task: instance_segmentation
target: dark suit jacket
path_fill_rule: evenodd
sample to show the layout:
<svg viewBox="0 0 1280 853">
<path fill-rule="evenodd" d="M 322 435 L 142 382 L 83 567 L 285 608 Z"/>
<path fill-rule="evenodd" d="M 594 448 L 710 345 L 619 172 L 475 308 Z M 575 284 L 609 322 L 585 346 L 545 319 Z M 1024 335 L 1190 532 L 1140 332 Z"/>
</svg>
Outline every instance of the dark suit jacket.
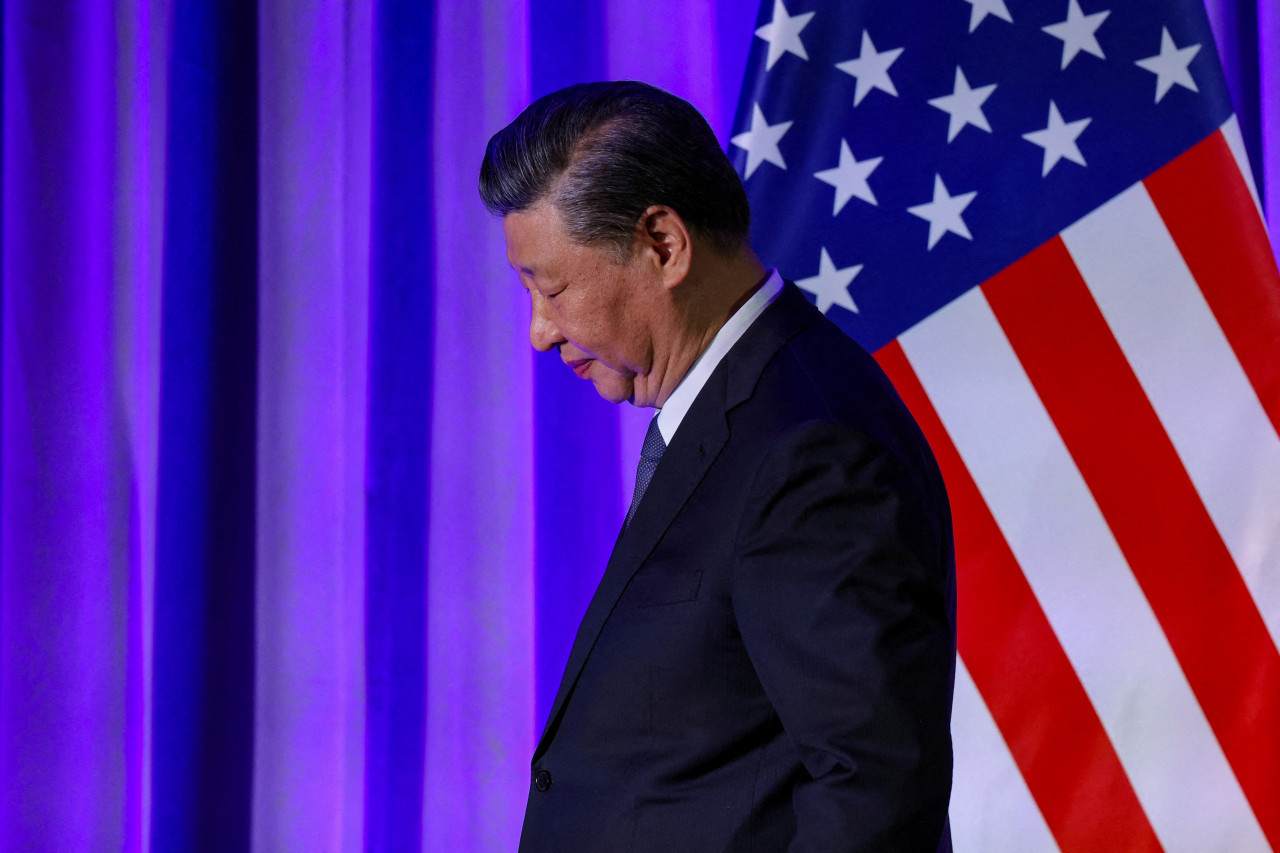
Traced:
<svg viewBox="0 0 1280 853">
<path fill-rule="evenodd" d="M 949 510 L 939 472 L 920 432 L 874 360 L 788 284 L 719 364 L 675 434 L 630 525 L 621 535 L 578 633 L 534 761 L 520 850 L 559 853 L 591 851 L 934 851 L 944 831 L 952 768 L 949 720 L 955 648 L 954 571 Z"/>
</svg>

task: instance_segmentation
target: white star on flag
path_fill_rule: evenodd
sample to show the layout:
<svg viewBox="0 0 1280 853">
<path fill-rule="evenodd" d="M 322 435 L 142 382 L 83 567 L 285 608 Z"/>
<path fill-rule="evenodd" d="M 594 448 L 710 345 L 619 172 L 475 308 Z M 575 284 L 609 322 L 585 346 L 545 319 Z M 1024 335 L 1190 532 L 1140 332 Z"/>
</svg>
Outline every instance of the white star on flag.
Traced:
<svg viewBox="0 0 1280 853">
<path fill-rule="evenodd" d="M 973 32 L 985 17 L 989 14 L 1006 21 L 1012 23 L 1012 19 L 1004 0 L 964 0 L 972 6 L 970 21 L 969 32 Z"/>
<path fill-rule="evenodd" d="M 784 53 L 790 52 L 805 60 L 809 59 L 799 35 L 815 14 L 811 12 L 790 16 L 781 0 L 775 0 L 772 21 L 756 30 L 754 34 L 769 43 L 765 70 L 771 69 Z"/>
<path fill-rule="evenodd" d="M 836 268 L 824 246 L 820 255 L 820 267 L 818 275 L 794 282 L 797 286 L 815 295 L 818 309 L 825 314 L 832 305 L 838 305 L 855 314 L 858 310 L 847 289 L 849 285 L 862 269 L 861 264 L 840 269 Z"/>
<path fill-rule="evenodd" d="M 978 193 L 974 191 L 955 196 L 950 195 L 940 176 L 935 174 L 934 194 L 931 202 L 918 205 L 908 208 L 908 212 L 929 222 L 928 250 L 932 249 L 945 233 L 950 232 L 972 241 L 972 237 L 961 215 Z"/>
<path fill-rule="evenodd" d="M 898 93 L 888 73 L 889 68 L 903 51 L 901 47 L 880 52 L 877 51 L 868 33 L 864 30 L 862 34 L 861 51 L 857 58 L 838 63 L 836 67 L 857 79 L 854 102 L 855 108 L 872 89 L 879 89 L 895 97 Z"/>
<path fill-rule="evenodd" d="M 876 206 L 877 201 L 866 179 L 882 161 L 882 156 L 859 161 L 853 156 L 846 141 L 842 139 L 838 166 L 815 173 L 815 177 L 835 188 L 833 216 L 839 213 L 851 197 L 856 197 Z"/>
<path fill-rule="evenodd" d="M 786 165 L 777 143 L 794 122 L 788 121 L 769 126 L 757 102 L 753 106 L 752 124 L 750 129 L 731 138 L 732 145 L 745 149 L 748 155 L 746 171 L 747 179 L 766 160 L 785 170 Z"/>
<path fill-rule="evenodd" d="M 1077 0 L 1070 0 L 1066 21 L 1042 27 L 1043 31 L 1063 41 L 1063 50 L 1061 68 L 1065 69 L 1080 50 L 1101 58 L 1106 58 L 1094 34 L 1111 12 L 1106 10 L 1084 16 Z"/>
<path fill-rule="evenodd" d="M 1195 44 L 1182 48 L 1176 47 L 1167 29 L 1162 27 L 1161 49 L 1159 55 L 1135 61 L 1138 66 L 1157 75 L 1155 102 L 1159 102 L 1175 83 L 1183 86 L 1194 92 L 1198 92 L 1198 88 L 1189 71 L 1189 65 L 1200 49 L 1200 44 Z"/>
<path fill-rule="evenodd" d="M 949 114 L 948 142 L 952 141 L 961 130 L 969 124 L 991 133 L 991 128 L 982 110 L 982 105 L 997 87 L 994 83 L 975 89 L 971 88 L 962 70 L 957 66 L 955 76 L 954 90 L 952 94 L 931 99 L 928 103 Z"/>
<path fill-rule="evenodd" d="M 1024 134 L 1023 138 L 1044 149 L 1042 177 L 1048 174 L 1055 164 L 1064 158 L 1083 166 L 1087 165 L 1076 143 L 1077 139 L 1090 122 L 1090 118 L 1085 118 L 1071 122 L 1064 122 L 1055 103 L 1051 100 L 1049 108 L 1048 125 L 1045 129 Z"/>
</svg>

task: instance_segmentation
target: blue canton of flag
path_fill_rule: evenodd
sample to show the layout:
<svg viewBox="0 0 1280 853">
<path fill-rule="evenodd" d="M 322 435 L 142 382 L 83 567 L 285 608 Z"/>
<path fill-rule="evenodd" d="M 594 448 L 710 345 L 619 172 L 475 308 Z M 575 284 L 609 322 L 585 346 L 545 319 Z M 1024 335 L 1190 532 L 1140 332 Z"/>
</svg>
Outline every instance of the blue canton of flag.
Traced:
<svg viewBox="0 0 1280 853">
<path fill-rule="evenodd" d="M 1077 0 L 1007 4 L 1002 0 L 900 0 L 856 3 L 765 0 L 730 150 L 750 195 L 756 222 L 752 242 L 763 260 L 804 284 L 827 314 L 868 349 L 876 349 L 957 296 L 978 284 L 1211 133 L 1232 114 L 1209 27 L 1201 3 L 1113 3 L 1085 13 Z"/>
</svg>

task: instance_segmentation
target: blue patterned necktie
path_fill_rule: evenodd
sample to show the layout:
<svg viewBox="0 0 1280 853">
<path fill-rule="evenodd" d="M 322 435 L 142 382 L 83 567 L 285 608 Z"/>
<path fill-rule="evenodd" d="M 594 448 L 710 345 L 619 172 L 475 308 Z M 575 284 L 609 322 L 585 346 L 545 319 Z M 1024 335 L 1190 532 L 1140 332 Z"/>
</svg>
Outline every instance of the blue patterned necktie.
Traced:
<svg viewBox="0 0 1280 853">
<path fill-rule="evenodd" d="M 651 421 L 645 436 L 638 465 L 633 497 L 624 524 L 624 529 L 629 525 L 645 492 L 651 481 L 658 464 L 667 446 L 658 427 L 658 419 L 656 415 Z"/>
</svg>

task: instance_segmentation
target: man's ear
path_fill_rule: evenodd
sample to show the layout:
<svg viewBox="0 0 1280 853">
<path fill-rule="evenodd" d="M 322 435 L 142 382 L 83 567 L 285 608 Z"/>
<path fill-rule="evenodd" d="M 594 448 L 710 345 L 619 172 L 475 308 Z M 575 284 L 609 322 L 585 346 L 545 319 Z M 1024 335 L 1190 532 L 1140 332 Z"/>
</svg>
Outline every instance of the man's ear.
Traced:
<svg viewBox="0 0 1280 853">
<path fill-rule="evenodd" d="M 650 253 L 662 276 L 665 286 L 670 289 L 682 283 L 688 275 L 692 260 L 693 245 L 689 228 L 676 211 L 664 205 L 649 206 L 641 217 L 637 227 L 637 237 L 642 243 L 642 248 Z"/>
</svg>

